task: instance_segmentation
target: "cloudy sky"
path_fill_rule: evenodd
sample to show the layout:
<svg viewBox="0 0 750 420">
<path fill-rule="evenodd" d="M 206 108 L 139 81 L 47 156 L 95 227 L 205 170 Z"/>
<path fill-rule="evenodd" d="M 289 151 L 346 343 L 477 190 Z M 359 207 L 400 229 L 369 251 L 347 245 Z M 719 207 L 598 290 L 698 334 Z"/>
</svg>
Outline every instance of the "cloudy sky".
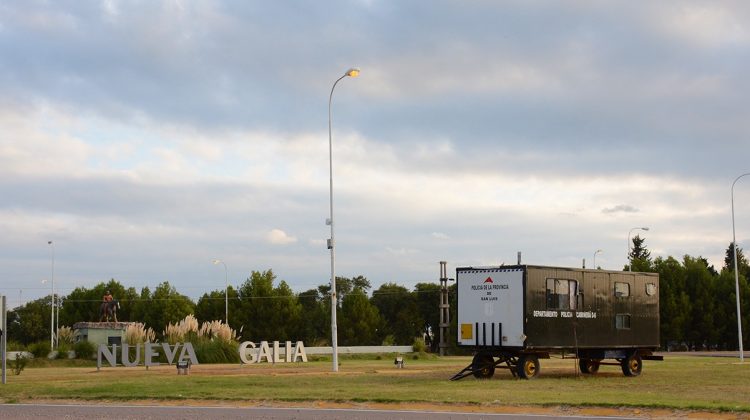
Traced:
<svg viewBox="0 0 750 420">
<path fill-rule="evenodd" d="M 226 262 L 230 284 L 240 284 L 251 270 L 272 269 L 298 292 L 329 282 L 331 260 L 325 242 L 329 235 L 328 100 L 333 82 L 351 66 L 361 67 L 361 77 L 340 80 L 333 95 L 333 153 L 337 275 L 366 275 L 375 287 L 387 281 L 406 285 L 437 280 L 440 260 L 448 261 L 450 273 L 457 266 L 514 263 L 520 250 L 524 263 L 579 267 L 583 258 L 607 269 L 621 269 L 626 261 L 628 235 L 632 227 L 650 227 L 642 235 L 653 256 L 705 256 L 720 269 L 732 234 L 730 188 L 735 177 L 750 171 L 750 5 L 742 1 L 352 1 L 5 1 L 0 4 L 0 290 L 12 305 L 48 294 L 54 245 L 54 276 L 62 294 L 112 278 L 138 288 L 168 281 L 191 298 L 224 287 L 224 267 L 210 264 L 214 257 Z M 738 243 L 750 249 L 750 179 L 737 182 L 735 201 Z"/>
</svg>

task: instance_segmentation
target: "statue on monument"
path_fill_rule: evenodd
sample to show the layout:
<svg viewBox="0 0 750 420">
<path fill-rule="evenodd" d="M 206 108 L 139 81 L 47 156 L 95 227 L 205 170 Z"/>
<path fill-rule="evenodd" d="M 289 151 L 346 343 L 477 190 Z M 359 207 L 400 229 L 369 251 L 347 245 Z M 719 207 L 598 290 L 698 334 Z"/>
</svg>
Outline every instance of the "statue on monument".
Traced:
<svg viewBox="0 0 750 420">
<path fill-rule="evenodd" d="M 102 302 L 100 306 L 100 322 L 110 322 L 110 317 L 113 318 L 114 322 L 117 322 L 117 311 L 120 307 L 119 302 L 114 298 L 108 289 L 103 297 Z"/>
</svg>

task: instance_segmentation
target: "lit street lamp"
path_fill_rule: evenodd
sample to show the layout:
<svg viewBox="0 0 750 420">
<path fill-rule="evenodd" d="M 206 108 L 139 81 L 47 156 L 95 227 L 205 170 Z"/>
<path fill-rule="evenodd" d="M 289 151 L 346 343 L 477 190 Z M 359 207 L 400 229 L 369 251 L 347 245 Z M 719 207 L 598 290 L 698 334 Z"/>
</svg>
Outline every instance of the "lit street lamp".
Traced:
<svg viewBox="0 0 750 420">
<path fill-rule="evenodd" d="M 329 145 L 329 171 L 330 177 L 329 181 L 330 191 L 330 217 L 326 220 L 326 224 L 330 226 L 331 236 L 327 245 L 330 250 L 331 260 L 331 318 L 332 340 L 332 349 L 333 369 L 334 373 L 338 371 L 337 336 L 336 310 L 337 306 L 337 299 L 335 275 L 335 253 L 334 249 L 335 245 L 333 207 L 333 175 L 332 152 L 332 139 L 331 108 L 333 92 L 338 82 L 347 76 L 352 77 L 357 77 L 360 72 L 359 68 L 350 68 L 346 73 L 337 79 L 333 85 L 329 97 L 328 111 Z"/>
<path fill-rule="evenodd" d="M 212 262 L 214 265 L 218 265 L 220 263 L 224 265 L 225 271 L 225 322 L 228 326 L 228 286 L 227 267 L 225 263 L 221 260 L 217 259 L 213 259 Z"/>
<path fill-rule="evenodd" d="M 744 173 L 736 178 L 732 184 L 731 191 L 731 207 L 732 219 L 733 247 L 734 269 L 736 288 L 736 303 L 737 309 L 738 331 L 739 350 L 740 362 L 744 362 L 741 315 L 740 304 L 740 293 L 738 276 L 737 245 L 735 231 L 734 200 L 734 186 L 739 179 L 750 174 L 750 173 Z"/>
<path fill-rule="evenodd" d="M 593 269 L 597 269 L 596 262 L 596 255 L 603 252 L 601 249 L 597 249 L 599 250 L 596 250 L 593 256 Z"/>
<path fill-rule="evenodd" d="M 627 259 L 625 260 L 629 261 L 630 258 L 631 246 L 630 238 L 632 231 L 637 230 L 649 231 L 649 227 L 634 227 L 629 230 L 627 244 Z M 632 271 L 632 263 L 631 261 L 628 265 L 628 271 Z"/>
</svg>

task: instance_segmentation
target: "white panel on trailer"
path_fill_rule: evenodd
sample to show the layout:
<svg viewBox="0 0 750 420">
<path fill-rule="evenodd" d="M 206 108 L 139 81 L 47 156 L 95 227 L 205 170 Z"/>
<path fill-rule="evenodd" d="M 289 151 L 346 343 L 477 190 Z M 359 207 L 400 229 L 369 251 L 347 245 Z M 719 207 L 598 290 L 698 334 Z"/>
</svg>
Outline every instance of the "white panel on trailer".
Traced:
<svg viewBox="0 0 750 420">
<path fill-rule="evenodd" d="M 457 269 L 458 305 L 458 326 L 457 337 L 460 345 L 476 345 L 522 347 L 525 339 L 523 324 L 524 312 L 523 282 L 524 272 L 523 268 L 461 268 Z"/>
</svg>

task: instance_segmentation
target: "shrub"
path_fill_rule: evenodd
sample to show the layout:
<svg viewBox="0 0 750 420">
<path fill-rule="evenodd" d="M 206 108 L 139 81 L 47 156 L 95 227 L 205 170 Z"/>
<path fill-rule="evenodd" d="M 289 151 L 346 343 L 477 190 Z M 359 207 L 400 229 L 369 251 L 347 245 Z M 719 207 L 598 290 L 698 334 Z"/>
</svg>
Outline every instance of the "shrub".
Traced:
<svg viewBox="0 0 750 420">
<path fill-rule="evenodd" d="M 394 335 L 388 335 L 383 339 L 382 344 L 384 346 L 391 346 L 395 345 L 395 339 Z"/>
<path fill-rule="evenodd" d="M 426 353 L 428 349 L 427 345 L 422 337 L 418 337 L 414 339 L 413 346 L 413 351 L 415 352 L 422 353 Z"/>
<path fill-rule="evenodd" d="M 235 341 L 226 341 L 219 339 L 198 338 L 192 341 L 197 358 L 200 363 L 239 363 L 240 359 L 238 351 L 239 344 Z"/>
<path fill-rule="evenodd" d="M 11 367 L 15 375 L 20 375 L 21 372 L 25 367 L 27 363 L 27 359 L 26 356 L 21 353 L 17 353 L 16 357 L 11 363 Z"/>
<path fill-rule="evenodd" d="M 17 341 L 13 340 L 8 340 L 6 344 L 6 347 L 7 351 L 23 351 L 27 350 L 27 347 L 21 343 Z"/>
<path fill-rule="evenodd" d="M 96 351 L 96 347 L 93 343 L 83 340 L 85 341 L 80 341 L 73 346 L 73 349 L 77 359 L 90 359 L 94 358 Z"/>
<path fill-rule="evenodd" d="M 50 353 L 51 349 L 50 343 L 45 341 L 33 343 L 28 346 L 29 353 L 30 351 L 34 356 L 38 358 L 45 357 Z"/>
<path fill-rule="evenodd" d="M 55 357 L 57 359 L 68 359 L 69 354 L 69 350 L 70 352 L 72 346 L 67 343 L 60 342 L 57 349 L 57 353 Z"/>
</svg>

